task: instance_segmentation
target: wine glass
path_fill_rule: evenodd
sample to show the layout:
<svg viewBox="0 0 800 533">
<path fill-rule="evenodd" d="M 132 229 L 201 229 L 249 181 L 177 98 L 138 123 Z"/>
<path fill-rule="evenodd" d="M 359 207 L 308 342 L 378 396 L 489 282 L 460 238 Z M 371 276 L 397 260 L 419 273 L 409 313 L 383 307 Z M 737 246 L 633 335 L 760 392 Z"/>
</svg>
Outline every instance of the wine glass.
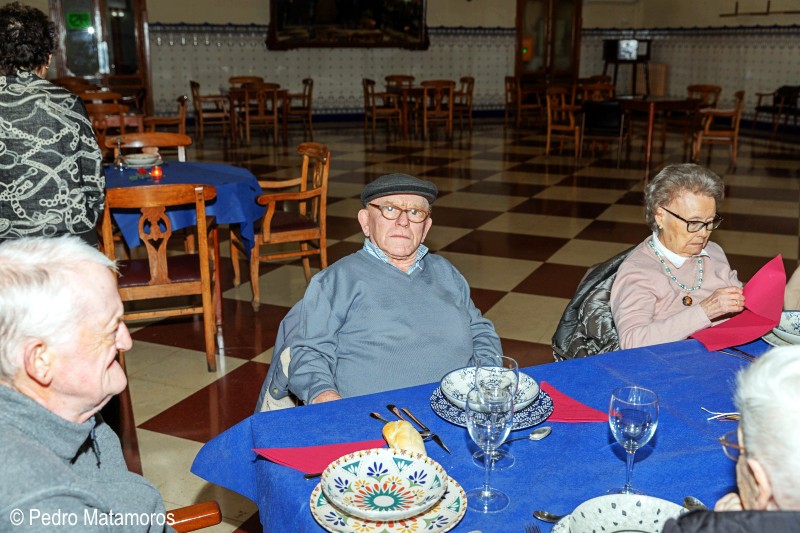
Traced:
<svg viewBox="0 0 800 533">
<path fill-rule="evenodd" d="M 473 389 L 467 394 L 466 409 L 467 428 L 471 438 L 484 452 L 484 481 L 482 486 L 471 490 L 467 494 L 468 508 L 484 513 L 491 513 L 500 511 L 509 505 L 509 497 L 501 491 L 491 488 L 489 484 L 491 468 L 491 453 L 506 440 L 511 429 L 514 410 L 513 395 L 508 391 L 489 396 L 483 394 L 477 389 Z"/>
<path fill-rule="evenodd" d="M 495 356 L 476 359 L 475 386 L 483 394 L 491 397 L 508 392 L 515 396 L 518 389 L 519 377 L 519 370 L 518 363 L 512 358 L 505 356 Z M 510 468 L 515 463 L 515 459 L 509 450 L 496 449 L 491 452 L 491 468 L 498 470 Z M 473 454 L 473 462 L 481 468 L 484 464 L 484 452 L 480 450 Z"/>
<path fill-rule="evenodd" d="M 650 441 L 657 428 L 659 413 L 659 403 L 658 396 L 653 391 L 637 386 L 626 386 L 614 390 L 611 396 L 609 411 L 609 424 L 613 435 L 618 443 L 622 445 L 626 452 L 626 482 L 623 487 L 609 490 L 608 494 L 642 494 L 642 492 L 633 488 L 631 484 L 632 471 L 636 451 Z"/>
</svg>

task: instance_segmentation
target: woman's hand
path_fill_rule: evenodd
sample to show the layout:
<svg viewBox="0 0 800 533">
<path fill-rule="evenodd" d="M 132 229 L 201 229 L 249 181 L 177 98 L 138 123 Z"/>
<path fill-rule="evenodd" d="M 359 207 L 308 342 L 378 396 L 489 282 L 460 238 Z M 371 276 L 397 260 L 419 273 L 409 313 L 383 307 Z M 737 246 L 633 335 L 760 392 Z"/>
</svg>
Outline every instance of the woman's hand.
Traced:
<svg viewBox="0 0 800 533">
<path fill-rule="evenodd" d="M 709 319 L 713 320 L 718 317 L 728 314 L 733 314 L 741 312 L 744 308 L 745 299 L 742 288 L 732 286 L 716 289 L 711 295 L 700 303 L 700 305 Z"/>
<path fill-rule="evenodd" d="M 740 497 L 737 493 L 728 493 L 718 500 L 715 505 L 714 508 L 715 511 L 739 511 L 743 510 L 743 506 Z"/>
</svg>

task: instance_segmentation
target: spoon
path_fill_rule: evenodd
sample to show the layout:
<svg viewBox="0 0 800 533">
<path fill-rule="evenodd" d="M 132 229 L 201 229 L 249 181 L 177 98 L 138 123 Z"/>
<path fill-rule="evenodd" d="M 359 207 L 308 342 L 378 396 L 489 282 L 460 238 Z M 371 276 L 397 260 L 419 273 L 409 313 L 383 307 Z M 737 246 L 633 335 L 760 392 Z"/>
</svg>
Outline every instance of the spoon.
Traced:
<svg viewBox="0 0 800 533">
<path fill-rule="evenodd" d="M 541 510 L 533 510 L 533 516 L 538 519 L 545 522 L 551 523 L 555 523 L 568 515 L 559 515 L 553 514 L 549 512 Z"/>
<path fill-rule="evenodd" d="M 701 501 L 697 498 L 692 496 L 688 496 L 683 499 L 683 505 L 686 509 L 691 510 L 708 510 L 707 506 Z"/>
<path fill-rule="evenodd" d="M 534 430 L 529 434 L 524 436 L 516 437 L 511 439 L 507 439 L 503 444 L 520 440 L 529 440 L 536 441 L 541 440 L 548 436 L 551 432 L 552 428 L 548 426 L 544 426 Z"/>
</svg>

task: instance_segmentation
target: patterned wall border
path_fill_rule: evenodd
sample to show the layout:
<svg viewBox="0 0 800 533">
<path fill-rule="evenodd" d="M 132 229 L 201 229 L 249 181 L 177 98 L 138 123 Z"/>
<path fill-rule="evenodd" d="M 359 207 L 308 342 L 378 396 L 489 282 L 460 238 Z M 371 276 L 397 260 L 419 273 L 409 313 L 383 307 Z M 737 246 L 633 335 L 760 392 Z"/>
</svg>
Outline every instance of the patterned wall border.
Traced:
<svg viewBox="0 0 800 533">
<path fill-rule="evenodd" d="M 683 37 L 687 36 L 698 37 L 718 36 L 723 37 L 737 36 L 756 37 L 796 36 L 800 35 L 800 25 L 790 25 L 786 26 L 773 25 L 769 26 L 738 26 L 679 28 L 650 28 L 636 29 L 624 28 L 584 28 L 581 36 L 599 38 L 637 38 L 641 39 L 656 38 Z"/>
</svg>

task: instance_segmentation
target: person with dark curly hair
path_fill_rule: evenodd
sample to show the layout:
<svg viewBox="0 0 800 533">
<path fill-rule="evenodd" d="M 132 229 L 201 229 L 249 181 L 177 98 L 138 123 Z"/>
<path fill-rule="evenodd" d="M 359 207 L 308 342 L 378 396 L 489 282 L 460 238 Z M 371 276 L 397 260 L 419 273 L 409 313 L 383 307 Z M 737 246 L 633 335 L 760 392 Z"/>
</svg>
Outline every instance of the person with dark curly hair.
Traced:
<svg viewBox="0 0 800 533">
<path fill-rule="evenodd" d="M 72 93 L 44 79 L 56 44 L 55 26 L 42 11 L 14 2 L 0 8 L 0 143 L 0 242 L 23 237 L 73 234 L 93 245 L 97 244 L 96 225 L 103 207 L 105 180 L 102 170 L 102 155 L 83 102 Z"/>
</svg>

